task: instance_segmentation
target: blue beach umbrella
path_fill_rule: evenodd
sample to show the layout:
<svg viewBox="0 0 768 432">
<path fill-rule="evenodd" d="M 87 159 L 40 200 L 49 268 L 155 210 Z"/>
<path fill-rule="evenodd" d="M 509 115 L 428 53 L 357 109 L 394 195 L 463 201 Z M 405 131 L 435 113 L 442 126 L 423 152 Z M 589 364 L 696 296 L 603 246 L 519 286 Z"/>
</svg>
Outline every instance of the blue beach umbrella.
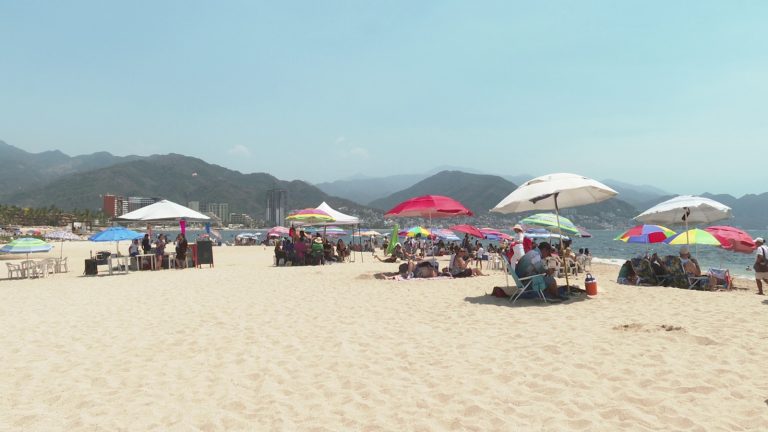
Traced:
<svg viewBox="0 0 768 432">
<path fill-rule="evenodd" d="M 116 242 L 116 249 L 119 245 L 119 241 L 126 240 L 141 239 L 144 235 L 144 234 L 121 227 L 110 227 L 95 234 L 94 234 L 87 239 L 94 242 Z"/>
<path fill-rule="evenodd" d="M 4 253 L 19 254 L 26 254 L 28 259 L 29 253 L 46 252 L 50 251 L 53 247 L 52 245 L 34 237 L 22 237 L 14 240 L 0 248 L 0 252 Z"/>
</svg>

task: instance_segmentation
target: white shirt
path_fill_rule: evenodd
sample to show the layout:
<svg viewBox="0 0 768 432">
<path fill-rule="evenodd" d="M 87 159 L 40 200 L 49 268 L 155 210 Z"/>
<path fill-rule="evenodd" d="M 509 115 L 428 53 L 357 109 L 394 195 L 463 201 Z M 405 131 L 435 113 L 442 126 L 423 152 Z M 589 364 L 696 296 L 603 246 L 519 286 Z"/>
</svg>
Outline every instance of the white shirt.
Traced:
<svg viewBox="0 0 768 432">
<path fill-rule="evenodd" d="M 476 257 L 481 260 L 484 254 L 484 249 L 481 247 L 479 247 L 476 252 Z"/>
<path fill-rule="evenodd" d="M 756 249 L 756 256 L 760 256 L 763 255 L 767 260 L 768 258 L 768 245 L 762 244 L 764 245 L 762 245 Z"/>
</svg>

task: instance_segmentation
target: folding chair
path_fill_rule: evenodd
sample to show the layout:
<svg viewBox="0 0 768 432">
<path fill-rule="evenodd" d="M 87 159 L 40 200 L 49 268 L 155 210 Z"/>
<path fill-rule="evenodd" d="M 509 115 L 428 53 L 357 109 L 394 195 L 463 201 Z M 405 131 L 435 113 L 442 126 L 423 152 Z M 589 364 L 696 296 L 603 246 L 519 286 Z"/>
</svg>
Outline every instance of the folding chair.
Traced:
<svg viewBox="0 0 768 432">
<path fill-rule="evenodd" d="M 506 268 L 507 274 L 512 276 L 516 286 L 517 290 L 513 295 L 511 295 L 509 300 L 513 304 L 521 297 L 524 292 L 529 291 L 537 292 L 540 298 L 546 303 L 547 301 L 543 292 L 546 288 L 546 283 L 544 280 L 543 275 L 536 275 L 520 278 L 516 273 L 514 267 L 512 267 L 506 257 L 502 256 L 503 263 Z M 509 284 L 507 282 L 507 288 L 509 288 Z"/>
<path fill-rule="evenodd" d="M 655 286 L 660 284 L 655 273 L 652 268 L 649 260 L 642 258 L 632 258 L 630 262 L 635 273 L 638 277 L 638 285 L 645 284 Z"/>
<path fill-rule="evenodd" d="M 732 288 L 732 278 L 728 269 L 710 268 L 707 274 L 713 277 L 715 285 L 714 288 L 720 288 L 728 290 Z"/>
</svg>

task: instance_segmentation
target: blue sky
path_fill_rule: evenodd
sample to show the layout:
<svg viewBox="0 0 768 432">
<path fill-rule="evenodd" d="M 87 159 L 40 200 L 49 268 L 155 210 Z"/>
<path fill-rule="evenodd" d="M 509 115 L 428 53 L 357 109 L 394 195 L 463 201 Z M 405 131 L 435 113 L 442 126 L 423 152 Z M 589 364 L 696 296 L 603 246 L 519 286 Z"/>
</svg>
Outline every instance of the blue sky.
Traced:
<svg viewBox="0 0 768 432">
<path fill-rule="evenodd" d="M 756 193 L 768 191 L 768 2 L 580 1 L 547 2 L 389 1 L 198 2 L 0 1 L 0 139 L 31 152 L 59 149 L 70 155 L 107 151 L 116 154 L 182 153 L 245 172 L 268 172 L 284 179 L 327 181 L 360 173 L 373 176 L 424 172 L 435 166 L 450 165 L 509 175 L 570 171 L 600 179 L 613 178 L 636 184 L 651 184 L 676 193 Z"/>
</svg>

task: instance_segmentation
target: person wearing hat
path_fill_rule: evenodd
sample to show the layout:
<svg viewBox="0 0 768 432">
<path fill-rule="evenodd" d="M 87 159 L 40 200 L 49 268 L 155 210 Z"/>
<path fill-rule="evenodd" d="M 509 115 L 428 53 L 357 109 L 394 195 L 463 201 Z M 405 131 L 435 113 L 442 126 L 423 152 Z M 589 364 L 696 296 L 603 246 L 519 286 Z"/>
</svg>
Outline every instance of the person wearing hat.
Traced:
<svg viewBox="0 0 768 432">
<path fill-rule="evenodd" d="M 764 281 L 768 284 L 768 246 L 765 245 L 765 241 L 763 237 L 758 237 L 753 240 L 756 245 L 756 258 L 753 267 L 755 271 L 755 277 L 758 290 L 758 295 L 764 295 L 762 282 Z"/>
<path fill-rule="evenodd" d="M 523 245 L 525 238 L 524 239 L 523 229 L 520 224 L 516 224 L 513 228 L 514 233 L 512 246 L 513 250 L 513 254 L 511 257 L 511 263 L 514 267 L 517 263 L 526 253 Z"/>
<path fill-rule="evenodd" d="M 692 258 L 688 247 L 684 245 L 681 248 L 679 254 L 684 269 L 688 275 L 693 276 L 701 276 L 701 270 L 698 261 L 694 258 Z"/>
</svg>

